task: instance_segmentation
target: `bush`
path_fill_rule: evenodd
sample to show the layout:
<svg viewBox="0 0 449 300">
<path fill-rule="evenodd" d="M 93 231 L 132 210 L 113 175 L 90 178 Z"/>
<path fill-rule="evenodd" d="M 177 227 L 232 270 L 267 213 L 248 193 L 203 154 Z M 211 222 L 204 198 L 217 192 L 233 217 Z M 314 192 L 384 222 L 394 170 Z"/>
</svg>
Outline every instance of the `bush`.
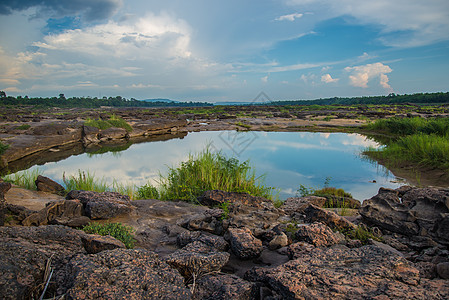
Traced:
<svg viewBox="0 0 449 300">
<path fill-rule="evenodd" d="M 159 199 L 159 193 L 157 189 L 152 185 L 150 183 L 146 183 L 148 184 L 142 186 L 138 188 L 137 193 L 137 198 L 140 199 Z"/>
<path fill-rule="evenodd" d="M 119 240 L 124 243 L 127 249 L 131 249 L 134 248 L 135 238 L 131 235 L 135 230 L 131 227 L 127 226 L 120 223 L 108 223 L 104 224 L 94 223 L 90 223 L 82 228 L 83 231 L 89 234 L 98 234 L 104 236 L 109 235 Z"/>
</svg>

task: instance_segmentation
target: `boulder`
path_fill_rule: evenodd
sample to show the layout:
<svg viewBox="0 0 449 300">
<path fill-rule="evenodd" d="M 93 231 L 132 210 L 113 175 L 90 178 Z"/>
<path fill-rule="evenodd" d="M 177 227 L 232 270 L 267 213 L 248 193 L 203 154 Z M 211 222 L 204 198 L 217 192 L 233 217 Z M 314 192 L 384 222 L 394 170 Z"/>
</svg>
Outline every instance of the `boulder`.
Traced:
<svg viewBox="0 0 449 300">
<path fill-rule="evenodd" d="M 64 276 L 59 276 L 56 283 L 58 287 L 56 294 L 60 295 L 65 294 L 67 299 L 182 299 L 191 299 L 191 292 L 185 287 L 183 279 L 176 270 L 172 269 L 169 265 L 161 261 L 156 254 L 148 250 L 114 249 L 91 255 L 78 255 L 72 258 L 63 271 Z"/>
<path fill-rule="evenodd" d="M 10 190 L 12 186 L 11 183 L 7 182 L 0 182 L 0 202 L 4 202 L 5 200 L 5 194 Z"/>
<path fill-rule="evenodd" d="M 341 243 L 345 240 L 344 236 L 340 233 L 335 233 L 327 226 L 318 222 L 308 225 L 301 225 L 299 226 L 295 235 L 296 240 L 306 242 L 313 245 L 317 247 L 327 247 L 331 246 L 335 244 Z"/>
<path fill-rule="evenodd" d="M 122 242 L 111 236 L 103 236 L 94 234 L 90 234 L 81 237 L 82 242 L 86 251 L 90 254 L 95 254 L 107 250 L 112 250 L 118 248 L 125 248 L 125 246 Z"/>
<path fill-rule="evenodd" d="M 441 280 L 427 280 L 419 277 L 419 271 L 415 268 L 404 258 L 373 245 L 368 245 L 359 248 L 349 249 L 345 247 L 315 248 L 311 251 L 305 251 L 295 259 L 275 268 L 254 268 L 245 274 L 244 279 L 254 282 L 260 282 L 277 294 L 282 299 L 441 299 L 449 297 L 449 281 Z"/>
<path fill-rule="evenodd" d="M 223 234 L 223 229 L 222 218 L 223 210 L 219 209 L 209 209 L 207 210 L 193 215 L 187 216 L 177 222 L 177 226 L 178 225 L 192 231 L 204 231 L 215 234 Z"/>
<path fill-rule="evenodd" d="M 239 258 L 244 260 L 259 257 L 263 250 L 262 241 L 254 237 L 251 232 L 248 228 L 229 228 L 228 230 L 229 238 L 231 249 L 235 255 Z"/>
<path fill-rule="evenodd" d="M 178 246 L 183 247 L 193 242 L 198 241 L 219 251 L 227 251 L 229 248 L 229 244 L 223 237 L 200 231 L 186 231 L 181 233 L 177 237 L 177 242 Z"/>
<path fill-rule="evenodd" d="M 244 300 L 255 299 L 257 285 L 254 283 L 246 281 L 237 276 L 229 274 L 215 274 L 211 275 L 205 275 L 198 280 L 193 297 L 193 299 L 200 300 L 204 299 L 229 300 L 227 299 Z"/>
<path fill-rule="evenodd" d="M 169 255 L 165 258 L 165 262 L 180 272 L 187 282 L 194 282 L 198 278 L 205 274 L 220 271 L 223 266 L 228 262 L 230 255 L 228 252 L 218 252 L 213 248 L 202 243 L 202 242 L 197 241 L 187 245 L 187 246 Z"/>
<path fill-rule="evenodd" d="M 205 192 L 204 192 L 202 196 L 198 197 L 198 201 L 203 205 L 211 207 L 215 207 L 220 205 L 224 203 L 241 203 L 249 206 L 258 207 L 261 203 L 266 202 L 272 202 L 265 198 L 252 196 L 246 193 L 228 192 L 223 191 L 219 190 L 210 190 Z"/>
<path fill-rule="evenodd" d="M 95 127 L 83 125 L 83 140 L 84 144 L 97 143 L 99 142 L 98 135 L 100 131 L 99 129 Z"/>
<path fill-rule="evenodd" d="M 22 225 L 27 226 L 37 226 L 50 224 L 57 225 L 64 225 L 72 227 L 79 227 L 87 224 L 91 221 L 88 217 L 84 216 L 83 205 L 79 201 L 67 200 L 48 202 L 45 208 L 28 216 L 22 221 Z"/>
<path fill-rule="evenodd" d="M 52 193 L 60 195 L 64 195 L 65 193 L 65 188 L 63 187 L 58 183 L 45 176 L 39 175 L 35 181 L 36 186 L 38 191 L 40 191 Z"/>
<path fill-rule="evenodd" d="M 134 208 L 132 205 L 129 197 L 115 192 L 103 192 L 101 193 L 89 191 L 75 191 L 75 190 L 68 193 L 66 197 L 67 200 L 77 199 L 83 204 L 85 215 L 91 219 L 107 219 L 112 218 L 119 215 L 126 214 L 130 213 Z"/>
<path fill-rule="evenodd" d="M 273 239 L 269 242 L 268 247 L 271 250 L 275 250 L 284 247 L 288 245 L 288 238 L 286 234 L 282 232 L 281 233 L 273 237 Z"/>
<path fill-rule="evenodd" d="M 98 139 L 99 137 L 100 141 L 106 141 L 116 139 L 122 139 L 127 137 L 127 132 L 125 129 L 121 128 L 112 127 L 110 128 L 99 131 L 101 132 L 98 135 Z"/>
<path fill-rule="evenodd" d="M 315 206 L 316 205 L 309 204 L 304 210 L 305 218 L 306 216 L 306 221 L 311 223 L 316 222 L 320 222 L 328 226 L 333 229 L 340 230 L 352 230 L 356 229 L 356 225 L 352 223 L 345 218 L 331 211 L 325 210 Z"/>
<path fill-rule="evenodd" d="M 449 262 L 444 262 L 436 265 L 436 270 L 439 276 L 444 279 L 449 279 Z"/>
<path fill-rule="evenodd" d="M 318 207 L 324 207 L 325 204 L 327 200 L 325 197 L 311 196 L 308 196 L 304 197 L 291 197 L 286 199 L 283 204 L 282 207 L 286 212 L 290 214 L 294 212 L 301 212 L 304 210 L 301 208 L 305 208 L 308 204 L 312 204 Z"/>
</svg>

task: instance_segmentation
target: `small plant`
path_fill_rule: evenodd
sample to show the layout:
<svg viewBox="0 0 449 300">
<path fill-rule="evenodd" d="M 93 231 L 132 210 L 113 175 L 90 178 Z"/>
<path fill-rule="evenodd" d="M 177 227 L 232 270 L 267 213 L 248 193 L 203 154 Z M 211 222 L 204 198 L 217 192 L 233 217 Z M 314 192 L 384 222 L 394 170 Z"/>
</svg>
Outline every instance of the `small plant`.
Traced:
<svg viewBox="0 0 449 300">
<path fill-rule="evenodd" d="M 108 187 L 104 179 L 99 180 L 95 178 L 94 174 L 91 174 L 89 171 L 85 172 L 78 169 L 78 176 L 74 175 L 67 177 L 63 173 L 63 181 L 66 187 L 66 191 L 77 190 L 82 190 L 100 192 L 104 192 L 108 190 Z"/>
<path fill-rule="evenodd" d="M 227 202 L 222 202 L 219 206 L 219 208 L 223 210 L 222 216 L 221 216 L 220 220 L 224 220 L 229 218 L 229 204 L 231 203 Z"/>
<path fill-rule="evenodd" d="M 23 124 L 18 127 L 16 128 L 19 130 L 26 130 L 30 128 L 32 126 L 28 124 Z"/>
<path fill-rule="evenodd" d="M 145 184 L 147 185 L 140 186 L 137 190 L 137 198 L 140 199 L 159 199 L 159 193 L 157 189 L 150 183 Z"/>
<path fill-rule="evenodd" d="M 7 144 L 5 144 L 0 141 L 0 155 L 2 155 L 9 147 L 9 145 Z"/>
<path fill-rule="evenodd" d="M 36 168 L 37 169 L 21 171 L 10 175 L 6 175 L 4 178 L 5 181 L 9 182 L 26 189 L 32 190 L 36 190 L 36 186 L 35 182 L 37 178 L 41 174 L 40 170 Z"/>
<path fill-rule="evenodd" d="M 379 236 L 373 233 L 370 229 L 363 225 L 360 225 L 355 228 L 357 229 L 349 230 L 337 230 L 339 231 L 346 236 L 351 239 L 353 239 L 360 240 L 363 245 L 369 244 L 368 243 L 370 238 L 371 239 L 381 242 L 383 241 L 382 237 Z"/>
<path fill-rule="evenodd" d="M 131 227 L 127 226 L 120 223 L 107 223 L 103 224 L 95 223 L 90 223 L 82 228 L 83 231 L 89 234 L 98 234 L 104 236 L 109 235 L 123 242 L 127 249 L 131 249 L 134 248 L 135 240 L 132 235 L 135 230 Z"/>
<path fill-rule="evenodd" d="M 133 130 L 131 126 L 123 119 L 114 114 L 108 119 L 108 123 L 109 123 L 113 126 L 118 128 L 122 128 L 126 130 L 127 132 L 131 132 Z"/>
</svg>

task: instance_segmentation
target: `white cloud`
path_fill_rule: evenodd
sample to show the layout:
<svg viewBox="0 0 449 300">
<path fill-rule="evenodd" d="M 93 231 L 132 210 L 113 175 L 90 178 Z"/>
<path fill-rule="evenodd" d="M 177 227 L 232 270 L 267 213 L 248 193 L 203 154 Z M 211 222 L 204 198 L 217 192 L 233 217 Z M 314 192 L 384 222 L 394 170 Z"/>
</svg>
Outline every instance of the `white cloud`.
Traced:
<svg viewBox="0 0 449 300">
<path fill-rule="evenodd" d="M 411 47 L 425 45 L 440 41 L 449 39 L 449 1 L 445 0 L 397 0 L 395 1 L 387 0 L 365 1 L 355 0 L 286 0 L 286 3 L 292 6 L 317 12 L 314 15 L 321 15 L 324 19 L 329 19 L 341 16 L 352 16 L 358 20 L 361 24 L 373 24 L 380 25 L 383 35 L 381 39 L 386 45 L 398 47 Z"/>
<path fill-rule="evenodd" d="M 293 14 L 283 15 L 275 19 L 277 21 L 290 21 L 292 22 L 296 20 L 294 19 L 298 19 L 302 17 L 304 15 L 301 13 L 291 13 Z"/>
<path fill-rule="evenodd" d="M 389 79 L 388 78 L 387 73 L 391 73 L 393 70 L 388 66 L 379 62 L 377 63 L 364 65 L 352 67 L 346 67 L 345 71 L 353 73 L 349 77 L 351 84 L 352 85 L 357 87 L 368 88 L 368 83 L 371 79 L 375 78 L 379 78 L 380 85 L 386 89 L 391 89 L 391 87 L 388 83 Z"/>
<path fill-rule="evenodd" d="M 340 80 L 337 78 L 332 78 L 330 74 L 325 74 L 321 76 L 321 81 L 327 83 L 332 83 L 337 82 Z"/>
<path fill-rule="evenodd" d="M 263 83 L 267 83 L 268 81 L 269 75 L 262 77 L 261 80 Z"/>
</svg>

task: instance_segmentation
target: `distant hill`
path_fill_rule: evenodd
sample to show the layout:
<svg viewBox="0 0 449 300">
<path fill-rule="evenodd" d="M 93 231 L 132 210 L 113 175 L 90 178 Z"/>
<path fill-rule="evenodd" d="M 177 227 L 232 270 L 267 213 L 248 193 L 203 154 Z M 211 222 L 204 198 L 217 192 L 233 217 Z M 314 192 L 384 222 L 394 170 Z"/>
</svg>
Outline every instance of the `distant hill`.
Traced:
<svg viewBox="0 0 449 300">
<path fill-rule="evenodd" d="M 173 100 L 169 99 L 161 98 L 157 98 L 153 99 L 149 99 L 139 100 L 141 101 L 153 103 L 156 102 L 173 103 L 180 103 L 180 101 Z"/>
</svg>

